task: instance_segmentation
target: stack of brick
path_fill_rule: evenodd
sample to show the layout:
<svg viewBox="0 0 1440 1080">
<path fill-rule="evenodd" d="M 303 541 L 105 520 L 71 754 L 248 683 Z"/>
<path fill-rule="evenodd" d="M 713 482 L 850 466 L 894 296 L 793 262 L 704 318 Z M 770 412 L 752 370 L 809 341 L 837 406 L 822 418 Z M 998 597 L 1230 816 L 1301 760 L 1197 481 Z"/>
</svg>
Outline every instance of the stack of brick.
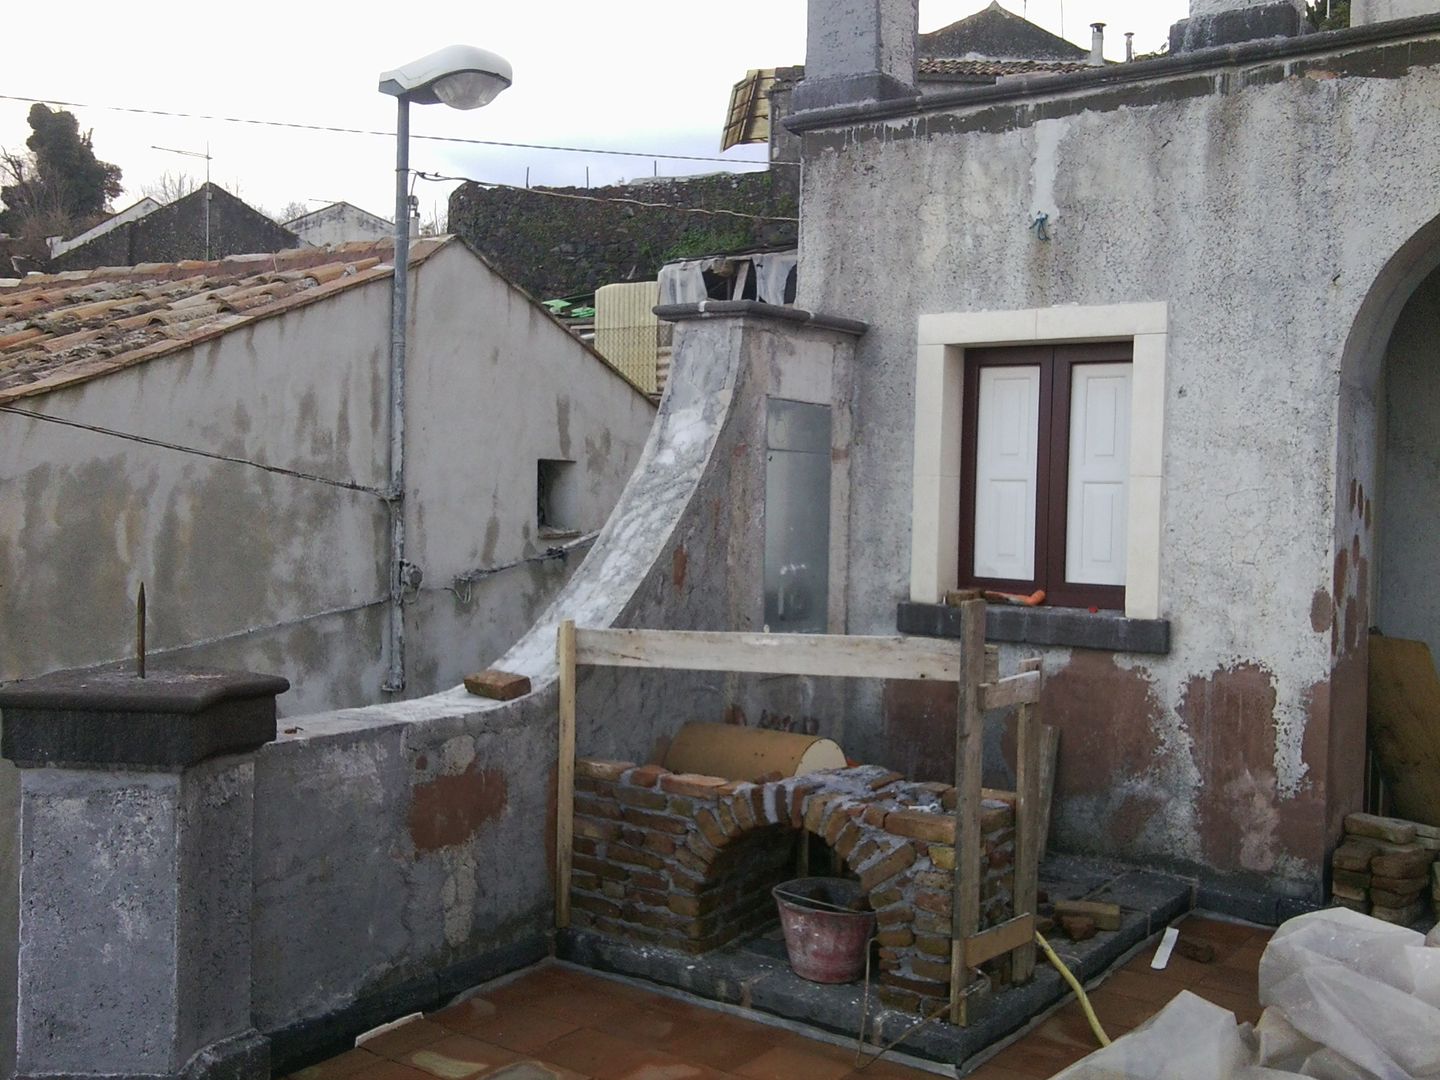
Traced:
<svg viewBox="0 0 1440 1080">
<path fill-rule="evenodd" d="M 858 879 L 877 918 L 880 997 L 895 1007 L 927 1012 L 948 997 L 953 882 L 956 863 L 954 789 L 945 785 L 913 783 L 878 766 L 866 766 L 756 783 L 737 783 L 710 776 L 671 773 L 659 766 L 583 759 L 577 762 L 571 902 L 573 925 L 613 937 L 698 954 L 722 946 L 777 918 L 771 887 L 795 876 L 793 833 L 799 830 L 821 837 Z M 1013 905 L 1014 797 L 990 791 L 982 804 L 982 850 L 972 854 L 981 871 L 982 927 L 1008 919 Z"/>
<path fill-rule="evenodd" d="M 1440 900 L 1440 829 L 1397 819 L 1357 813 L 1346 817 L 1344 839 L 1332 857 L 1332 895 L 1335 903 L 1395 924 L 1410 925 L 1425 915 L 1427 891 Z"/>
</svg>

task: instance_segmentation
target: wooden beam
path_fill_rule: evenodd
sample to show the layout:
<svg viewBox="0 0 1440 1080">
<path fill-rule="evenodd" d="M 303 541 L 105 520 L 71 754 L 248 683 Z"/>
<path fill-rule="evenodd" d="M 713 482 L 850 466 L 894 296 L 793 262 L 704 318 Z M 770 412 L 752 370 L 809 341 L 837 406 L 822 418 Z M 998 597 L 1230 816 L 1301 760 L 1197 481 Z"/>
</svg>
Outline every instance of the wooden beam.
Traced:
<svg viewBox="0 0 1440 1080">
<path fill-rule="evenodd" d="M 1037 856 L 1042 859 L 1048 848 L 1048 837 L 1050 828 L 1058 753 L 1059 731 L 1051 725 L 1040 725 L 1039 810 L 1038 820 L 1039 834 L 1036 848 Z"/>
<path fill-rule="evenodd" d="M 986 684 L 982 689 L 981 699 L 983 712 L 1025 704 L 1036 704 L 1039 700 L 1041 685 L 1041 675 L 1037 672 L 1026 672 Z"/>
<path fill-rule="evenodd" d="M 616 629 L 581 629 L 576 631 L 576 662 L 583 665 L 843 677 L 956 681 L 961 671 L 961 650 L 959 642 L 927 638 L 792 634 L 772 634 Z"/>
<path fill-rule="evenodd" d="M 574 781 L 576 749 L 576 629 L 572 620 L 565 620 L 559 625 L 557 637 L 558 693 L 558 724 L 556 835 L 556 928 L 561 929 L 568 927 L 570 920 L 570 889 L 573 845 Z"/>
<path fill-rule="evenodd" d="M 1026 913 L 972 936 L 964 942 L 965 965 L 970 968 L 977 967 L 1009 952 L 1021 949 L 1028 945 L 1032 954 L 1032 966 L 1035 937 L 1035 917 L 1033 913 Z"/>
<path fill-rule="evenodd" d="M 970 1018 L 964 990 L 970 981 L 964 943 L 978 931 L 980 904 L 980 878 L 983 718 L 980 686 L 984 681 L 987 659 L 984 641 L 986 602 L 969 600 L 961 605 L 961 660 L 963 667 L 959 674 L 955 752 L 956 788 L 956 865 L 952 903 L 952 938 L 949 1022 L 968 1025 Z"/>
<path fill-rule="evenodd" d="M 1039 725 L 1034 715 L 1035 707 L 1029 704 L 1020 704 L 1016 717 L 1016 796 L 1014 910 L 1017 916 L 1035 913 L 1037 904 L 1039 851 L 1039 778 L 1040 752 Z M 1035 964 L 1035 945 L 1033 932 L 1015 951 L 1013 975 L 1016 982 L 1026 982 L 1032 976 Z M 1040 679 L 1038 672 L 1025 676 Z"/>
</svg>

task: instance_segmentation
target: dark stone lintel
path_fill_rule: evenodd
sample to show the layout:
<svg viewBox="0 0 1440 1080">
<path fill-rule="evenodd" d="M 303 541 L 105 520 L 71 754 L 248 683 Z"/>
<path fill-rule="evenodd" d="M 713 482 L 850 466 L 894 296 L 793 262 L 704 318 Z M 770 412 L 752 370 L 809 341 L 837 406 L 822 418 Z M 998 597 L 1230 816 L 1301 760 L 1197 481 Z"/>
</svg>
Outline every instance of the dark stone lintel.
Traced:
<svg viewBox="0 0 1440 1080">
<path fill-rule="evenodd" d="M 1083 609 L 989 605 L 986 614 L 986 639 L 991 642 L 1074 647 L 1128 653 L 1167 654 L 1170 648 L 1170 623 L 1166 620 L 1131 619 L 1115 612 L 1091 612 Z M 900 633 L 936 637 L 961 637 L 961 615 L 959 607 L 903 601 L 898 605 L 897 628 Z"/>
<path fill-rule="evenodd" d="M 812 326 L 857 336 L 863 335 L 868 329 L 868 324 L 863 321 L 815 313 L 793 307 L 761 303 L 756 301 L 733 301 L 707 300 L 696 303 L 663 305 L 656 306 L 653 311 L 660 319 L 673 322 L 721 317 L 751 317 Z"/>
</svg>

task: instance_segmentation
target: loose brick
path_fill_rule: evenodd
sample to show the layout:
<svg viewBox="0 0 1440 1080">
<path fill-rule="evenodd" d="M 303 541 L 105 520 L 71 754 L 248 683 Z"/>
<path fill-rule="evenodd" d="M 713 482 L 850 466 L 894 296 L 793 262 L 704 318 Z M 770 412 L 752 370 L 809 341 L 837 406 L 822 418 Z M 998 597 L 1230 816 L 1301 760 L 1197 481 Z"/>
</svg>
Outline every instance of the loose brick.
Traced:
<svg viewBox="0 0 1440 1080">
<path fill-rule="evenodd" d="M 1336 848 L 1332 856 L 1332 866 L 1337 869 L 1352 871 L 1367 871 L 1371 860 L 1378 852 L 1378 847 L 1368 839 L 1351 837 Z"/>
<path fill-rule="evenodd" d="M 621 814 L 620 807 L 610 800 L 602 798 L 589 794 L 576 792 L 575 801 L 575 809 L 577 813 L 592 817 L 607 818 L 619 818 Z"/>
<path fill-rule="evenodd" d="M 893 907 L 884 909 L 876 913 L 877 923 L 881 928 L 890 929 L 905 926 L 911 923 L 914 918 L 914 911 L 905 905 L 898 905 Z"/>
<path fill-rule="evenodd" d="M 1343 882 L 1335 881 L 1332 885 L 1332 896 L 1337 899 L 1343 899 L 1355 902 L 1362 902 L 1369 900 L 1369 891 L 1367 887 L 1359 887 L 1347 884 Z"/>
<path fill-rule="evenodd" d="M 1414 824 L 1397 819 L 1381 817 L 1362 813 L 1350 813 L 1345 819 L 1345 833 L 1349 836 L 1371 837 L 1397 844 L 1409 844 L 1415 841 L 1417 834 Z"/>
<path fill-rule="evenodd" d="M 1374 876 L 1371 882 L 1372 888 L 1389 892 L 1403 894 L 1422 891 L 1429 882 L 1429 877 L 1425 873 L 1411 877 L 1401 878 Z"/>
<path fill-rule="evenodd" d="M 901 948 L 911 945 L 915 939 L 913 932 L 908 927 L 898 927 L 880 931 L 876 935 L 876 940 L 883 946 L 894 948 Z"/>
<path fill-rule="evenodd" d="M 893 811 L 885 816 L 884 828 L 888 833 L 936 843 L 953 845 L 955 841 L 955 818 L 941 814 L 915 810 Z"/>
<path fill-rule="evenodd" d="M 495 700 L 506 701 L 513 700 L 531 692 L 531 679 L 527 676 L 495 669 L 488 669 L 482 672 L 465 676 L 463 682 L 468 692 Z"/>
<path fill-rule="evenodd" d="M 907 844 L 903 844 L 884 857 L 861 874 L 861 887 L 867 891 L 871 890 L 912 865 L 916 858 L 914 848 Z"/>
<path fill-rule="evenodd" d="M 661 790 L 673 794 L 699 799 L 712 800 L 718 797 L 718 789 L 726 783 L 722 778 L 692 773 L 671 773 L 660 777 L 659 784 Z"/>
<path fill-rule="evenodd" d="M 1421 876 L 1427 873 L 1434 860 L 1432 853 L 1423 848 L 1417 846 L 1410 850 L 1378 855 L 1371 861 L 1370 870 L 1374 877 L 1405 878 Z"/>
<path fill-rule="evenodd" d="M 1357 900 L 1344 897 L 1336 896 L 1332 898 L 1332 905 L 1357 911 L 1363 914 L 1368 914 L 1370 910 L 1370 905 L 1367 899 Z"/>
<path fill-rule="evenodd" d="M 868 786 L 871 791 L 878 791 L 904 779 L 903 774 L 892 772 L 886 772 L 877 777 L 869 782 Z"/>
<path fill-rule="evenodd" d="M 635 768 L 624 777 L 624 782 L 630 785 L 647 788 L 653 788 L 661 777 L 669 774 L 669 770 L 657 764 L 645 764 Z"/>
<path fill-rule="evenodd" d="M 601 780 L 614 781 L 619 779 L 628 770 L 635 767 L 633 762 L 614 761 L 582 758 L 575 762 L 575 774 L 577 778 L 583 777 Z"/>
<path fill-rule="evenodd" d="M 911 991 L 928 997 L 939 998 L 948 996 L 948 981 L 928 980 L 900 975 L 889 972 L 882 972 L 878 979 L 883 985 L 893 988 Z"/>
<path fill-rule="evenodd" d="M 1405 909 L 1419 900 L 1421 893 L 1419 889 L 1406 893 L 1397 893 L 1382 889 L 1372 887 L 1369 897 L 1373 905 L 1377 907 L 1383 907 L 1395 909 Z"/>
<path fill-rule="evenodd" d="M 837 835 L 833 847 L 842 859 L 850 856 L 863 835 L 861 828 L 852 820 L 847 820 Z"/>
<path fill-rule="evenodd" d="M 951 785 L 942 795 L 942 806 L 945 810 L 954 811 L 958 805 L 958 791 Z"/>
<path fill-rule="evenodd" d="M 686 822 L 627 806 L 623 812 L 623 818 L 626 822 L 645 829 L 660 831 L 678 836 L 691 831 Z"/>
<path fill-rule="evenodd" d="M 948 961 L 933 960 L 921 957 L 917 957 L 911 960 L 911 968 L 915 975 L 922 978 L 936 980 L 948 985 L 951 972 L 951 967 Z"/>
<path fill-rule="evenodd" d="M 1416 902 L 1401 908 L 1394 908 L 1378 903 L 1372 904 L 1370 914 L 1375 918 L 1398 925 L 1408 926 L 1418 920 L 1423 913 L 1424 907 L 1422 903 Z"/>
<path fill-rule="evenodd" d="M 1013 808 L 1008 805 L 987 801 L 982 803 L 981 831 L 985 833 L 1013 826 L 1014 816 Z"/>
<path fill-rule="evenodd" d="M 891 987 L 883 986 L 878 989 L 877 994 L 881 1001 L 890 1007 L 910 1012 L 916 1012 L 920 1009 L 921 999 L 916 993 Z"/>
<path fill-rule="evenodd" d="M 1098 928 L 1094 919 L 1082 916 L 1063 915 L 1059 917 L 1059 922 L 1062 928 L 1072 941 L 1085 941 L 1096 936 Z"/>
<path fill-rule="evenodd" d="M 935 844 L 930 844 L 928 853 L 933 865 L 939 870 L 952 871 L 956 868 L 955 847 Z"/>
<path fill-rule="evenodd" d="M 1373 877 L 1367 872 L 1362 872 L 1337 868 L 1332 871 L 1332 880 L 1336 883 L 1359 889 L 1369 889 Z"/>
<path fill-rule="evenodd" d="M 619 802 L 627 806 L 638 807 L 648 810 L 664 810 L 667 806 L 667 800 L 664 794 L 649 789 L 626 786 L 621 786 L 616 789 L 616 797 Z"/>
<path fill-rule="evenodd" d="M 861 818 L 864 823 L 875 828 L 884 829 L 885 821 L 891 808 L 885 804 L 873 803 L 866 806 L 862 812 Z"/>
</svg>

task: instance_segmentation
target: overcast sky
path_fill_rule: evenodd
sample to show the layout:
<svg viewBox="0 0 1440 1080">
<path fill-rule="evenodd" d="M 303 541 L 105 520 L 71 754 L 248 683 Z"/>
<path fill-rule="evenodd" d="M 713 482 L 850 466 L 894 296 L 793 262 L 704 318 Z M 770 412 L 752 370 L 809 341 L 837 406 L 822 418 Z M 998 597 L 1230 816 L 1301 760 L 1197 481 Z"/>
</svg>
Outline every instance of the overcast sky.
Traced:
<svg viewBox="0 0 1440 1080">
<path fill-rule="evenodd" d="M 514 65 L 515 85 L 483 110 L 461 113 L 438 105 L 412 109 L 412 133 L 517 142 L 716 157 L 730 88 L 748 69 L 804 62 L 805 0 L 731 0 L 719 5 L 670 0 L 535 0 L 526 2 L 418 0 L 395 4 L 259 0 L 239 6 L 160 1 L 134 6 L 91 0 L 6 5 L 5 37 L 13 43 L 0 67 L 0 94 L 86 104 L 74 109 L 101 158 L 122 166 L 126 190 L 116 209 L 139 197 L 144 186 L 168 170 L 203 178 L 206 162 L 150 149 L 159 146 L 210 154 L 212 179 L 272 213 L 289 202 L 308 202 L 312 209 L 341 198 L 389 218 L 393 211 L 393 136 L 337 134 L 109 111 L 114 106 L 394 131 L 394 100 L 376 92 L 377 74 L 453 41 L 479 45 L 503 54 Z M 734 147 L 721 161 L 680 161 L 415 141 L 412 168 L 524 184 L 570 185 L 598 185 L 639 176 L 712 172 L 764 160 L 763 146 Z M 1154 51 L 1188 9 L 1187 0 L 1005 0 L 1007 6 L 1056 33 L 1089 47 L 1089 22 L 1107 21 L 1107 56 L 1122 58 L 1124 30 L 1135 30 L 1138 51 Z M 921 0 L 921 30 L 932 30 L 987 6 L 980 0 Z M 0 99 L 0 147 L 24 148 L 28 103 Z M 452 184 L 419 184 L 423 217 L 442 210 Z"/>
</svg>

